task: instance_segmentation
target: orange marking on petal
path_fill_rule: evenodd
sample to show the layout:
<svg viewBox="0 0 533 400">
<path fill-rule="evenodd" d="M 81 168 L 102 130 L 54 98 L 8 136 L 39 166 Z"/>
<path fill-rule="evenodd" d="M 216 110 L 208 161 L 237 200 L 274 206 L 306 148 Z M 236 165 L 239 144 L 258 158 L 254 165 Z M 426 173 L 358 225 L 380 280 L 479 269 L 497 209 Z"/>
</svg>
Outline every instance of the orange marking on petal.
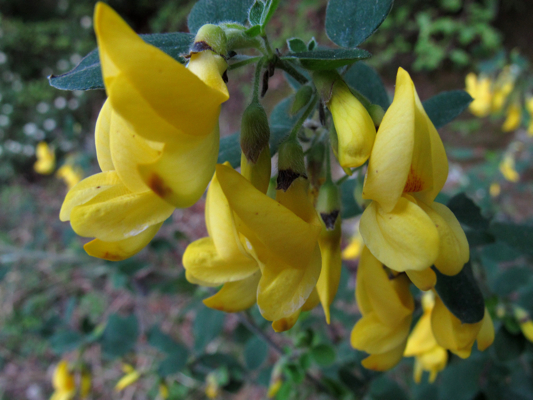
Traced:
<svg viewBox="0 0 533 400">
<path fill-rule="evenodd" d="M 171 194 L 172 193 L 172 189 L 164 183 L 163 179 L 158 175 L 154 173 L 150 176 L 150 177 L 148 181 L 148 185 L 159 197 L 164 198 Z"/>
<path fill-rule="evenodd" d="M 418 192 L 422 190 L 423 186 L 423 182 L 421 178 L 422 177 L 417 176 L 412 166 L 411 166 L 409 174 L 403 192 L 406 193 Z"/>
</svg>

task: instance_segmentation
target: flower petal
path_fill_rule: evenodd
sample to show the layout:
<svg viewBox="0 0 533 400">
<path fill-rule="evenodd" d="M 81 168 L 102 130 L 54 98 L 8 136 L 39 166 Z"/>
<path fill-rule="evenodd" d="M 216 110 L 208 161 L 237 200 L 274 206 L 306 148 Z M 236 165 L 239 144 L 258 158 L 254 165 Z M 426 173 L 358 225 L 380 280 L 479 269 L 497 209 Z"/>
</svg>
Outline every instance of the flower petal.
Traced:
<svg viewBox="0 0 533 400">
<path fill-rule="evenodd" d="M 382 322 L 375 312 L 371 312 L 360 319 L 354 327 L 351 333 L 351 345 L 355 348 L 373 354 L 378 354 L 387 352 L 404 343 L 409 333 L 410 324 L 412 319 L 411 314 L 407 316 L 397 325 L 390 325 L 386 322 Z"/>
<path fill-rule="evenodd" d="M 409 336 L 404 353 L 404 357 L 410 357 L 422 354 L 431 350 L 438 345 L 433 334 L 431 326 L 431 312 L 425 312 L 418 321 L 412 332 Z"/>
<path fill-rule="evenodd" d="M 109 139 L 112 162 L 123 183 L 130 191 L 135 192 L 145 191 L 149 189 L 139 173 L 137 166 L 143 164 L 154 162 L 162 154 L 164 143 L 152 142 L 147 140 L 136 133 L 128 122 L 117 113 L 113 113 L 111 121 L 111 131 Z"/>
<path fill-rule="evenodd" d="M 320 274 L 321 264 L 321 257 L 318 243 L 316 243 L 311 255 L 310 261 L 307 265 L 303 264 L 286 264 L 280 259 L 273 257 L 268 260 L 263 269 L 263 274 L 259 284 L 257 303 L 264 318 L 271 321 L 279 320 L 290 316 L 303 306 L 311 294 L 315 287 Z"/>
<path fill-rule="evenodd" d="M 428 215 L 434 222 L 439 234 L 439 254 L 434 263 L 435 267 L 442 273 L 450 276 L 458 274 L 462 269 L 465 263 L 468 262 L 470 255 L 468 242 L 465 234 L 460 224 L 454 214 L 449 208 L 442 204 L 434 202 L 429 206 L 420 201 L 419 205 Z"/>
<path fill-rule="evenodd" d="M 489 347 L 494 341 L 495 335 L 494 325 L 490 314 L 485 307 L 485 312 L 481 328 L 477 336 L 477 344 L 478 350 L 483 351 Z"/>
<path fill-rule="evenodd" d="M 463 323 L 448 310 L 440 298 L 436 295 L 435 304 L 431 316 L 431 324 L 433 333 L 438 344 L 447 349 L 464 358 L 470 354 L 471 348 L 482 326 L 482 321 L 474 324 Z"/>
<path fill-rule="evenodd" d="M 413 284 L 419 289 L 423 291 L 427 291 L 431 289 L 435 286 L 437 279 L 436 273 L 430 268 L 425 269 L 420 271 L 410 270 L 405 271 L 407 275 Z"/>
<path fill-rule="evenodd" d="M 103 105 L 98 117 L 95 128 L 95 141 L 97 158 L 100 168 L 103 172 L 110 171 L 115 169 L 111 156 L 110 147 L 110 137 L 111 123 L 113 112 L 110 100 L 106 100 Z"/>
<path fill-rule="evenodd" d="M 340 244 L 341 246 L 341 225 L 339 217 L 333 230 L 327 230 L 324 226 L 319 238 L 319 243 L 322 260 L 322 266 L 320 275 L 316 287 L 326 318 L 327 323 L 330 324 L 330 305 L 332 304 L 338 289 L 340 279 L 342 262 Z"/>
<path fill-rule="evenodd" d="M 278 333 L 286 331 L 290 329 L 294 326 L 298 319 L 302 309 L 298 309 L 292 314 L 287 317 L 277 320 L 273 321 L 272 323 L 272 327 L 274 331 Z"/>
<path fill-rule="evenodd" d="M 361 166 L 369 158 L 376 135 L 376 131 L 374 123 L 368 112 L 358 99 L 351 92 L 347 85 L 341 79 L 337 79 L 333 86 L 331 99 L 328 105 L 332 115 L 338 139 L 338 157 L 340 165 L 345 168 L 352 168 Z"/>
<path fill-rule="evenodd" d="M 118 261 L 126 259 L 136 254 L 144 248 L 153 238 L 160 228 L 163 222 L 150 227 L 144 231 L 137 235 L 120 241 L 112 242 L 105 242 L 99 239 L 96 239 L 84 245 L 84 250 L 91 256 L 111 261 Z"/>
<path fill-rule="evenodd" d="M 222 288 L 214 295 L 204 300 L 203 303 L 208 307 L 226 312 L 238 312 L 246 310 L 255 304 L 257 296 L 257 288 L 261 274 L 258 270 L 256 273 L 242 280 L 224 284 Z"/>
<path fill-rule="evenodd" d="M 360 231 L 366 245 L 375 257 L 391 269 L 401 272 L 408 270 L 423 270 L 431 266 L 435 261 L 438 255 L 439 245 L 439 239 L 438 232 L 433 222 L 423 210 L 416 204 L 403 197 L 398 199 L 396 207 L 390 212 L 385 212 L 376 202 L 372 202 L 363 213 L 360 223 Z"/>
<path fill-rule="evenodd" d="M 139 171 L 146 185 L 155 193 L 168 203 L 176 207 L 182 208 L 191 206 L 201 197 L 213 175 L 219 148 L 219 130 L 217 124 L 214 129 L 209 135 L 198 138 L 189 138 L 179 143 L 167 143 L 160 157 L 152 163 L 139 165 Z"/>
<path fill-rule="evenodd" d="M 131 193 L 120 182 L 113 187 L 106 190 L 84 204 L 73 208 L 70 216 L 72 228 L 78 235 L 86 237 L 95 237 L 106 242 L 114 242 L 135 236 L 152 226 L 166 220 L 175 209 L 149 191 L 138 193 Z"/>
<path fill-rule="evenodd" d="M 387 211 L 392 211 L 403 192 L 410 171 L 415 142 L 415 114 L 414 86 L 407 72 L 400 68 L 398 72 L 394 99 L 387 111 L 380 125 L 371 154 L 363 189 L 363 198 L 375 200 Z"/>
<path fill-rule="evenodd" d="M 388 370 L 392 368 L 400 362 L 403 356 L 406 341 L 405 341 L 390 351 L 379 354 L 372 354 L 368 357 L 361 361 L 362 366 L 368 369 L 376 371 L 384 371 Z"/>
<path fill-rule="evenodd" d="M 108 6 L 103 3 L 96 4 L 94 20 L 105 86 L 114 110 L 119 113 L 132 124 L 134 129 L 145 138 L 162 142 L 177 141 L 177 131 L 192 136 L 209 134 L 214 128 L 218 119 L 219 105 L 228 99 L 227 92 L 223 93 L 216 88 L 211 88 L 193 73 L 159 49 L 146 43 Z"/>
<path fill-rule="evenodd" d="M 321 228 L 320 225 L 308 223 L 296 215 L 289 209 L 262 193 L 236 171 L 224 165 L 217 165 L 216 169 L 217 177 L 224 192 L 231 208 L 247 228 L 254 233 L 257 238 L 267 249 L 284 263 L 294 267 L 299 266 L 303 268 L 309 264 L 314 251 Z"/>
<path fill-rule="evenodd" d="M 93 175 L 83 180 L 73 187 L 67 194 L 60 211 L 60 220 L 64 222 L 70 220 L 73 208 L 86 203 L 104 191 L 121 184 L 120 179 L 115 171 L 110 171 Z"/>
</svg>

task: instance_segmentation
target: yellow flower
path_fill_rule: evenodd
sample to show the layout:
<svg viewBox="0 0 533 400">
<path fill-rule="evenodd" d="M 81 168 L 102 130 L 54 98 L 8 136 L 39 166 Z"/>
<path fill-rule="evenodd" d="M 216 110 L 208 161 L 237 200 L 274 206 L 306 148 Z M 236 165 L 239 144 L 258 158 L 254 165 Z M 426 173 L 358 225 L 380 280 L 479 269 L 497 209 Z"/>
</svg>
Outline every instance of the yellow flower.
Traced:
<svg viewBox="0 0 533 400">
<path fill-rule="evenodd" d="M 533 97 L 531 97 L 527 99 L 525 105 L 527 112 L 528 110 L 530 120 L 529 122 L 528 129 L 528 133 L 530 136 L 533 135 Z"/>
<path fill-rule="evenodd" d="M 115 391 L 119 392 L 129 386 L 136 382 L 140 378 L 141 374 L 130 365 L 124 363 L 122 369 L 125 374 L 117 383 L 115 386 Z"/>
<path fill-rule="evenodd" d="M 70 191 L 78 182 L 80 182 L 83 177 L 83 172 L 80 167 L 67 163 L 58 169 L 56 173 L 56 176 L 64 181 Z"/>
<path fill-rule="evenodd" d="M 90 393 L 92 385 L 92 377 L 90 371 L 85 367 L 84 367 L 81 372 L 80 383 L 80 397 L 83 399 L 87 397 Z"/>
<path fill-rule="evenodd" d="M 353 329 L 351 335 L 351 345 L 355 348 L 371 354 L 361 362 L 365 368 L 380 371 L 385 371 L 396 365 L 402 358 L 407 341 L 414 308 L 414 302 L 409 290 L 409 280 L 403 273 L 390 279 L 382 264 L 372 255 L 372 253 L 364 246 L 359 264 L 356 285 L 356 301 L 362 316 Z"/>
<path fill-rule="evenodd" d="M 220 387 L 216 377 L 216 373 L 210 372 L 206 377 L 206 385 L 205 392 L 206 396 L 210 399 L 214 399 L 218 397 L 220 393 Z"/>
<path fill-rule="evenodd" d="M 227 66 L 222 56 L 210 50 L 192 54 L 187 69 L 157 48 L 146 43 L 107 5 L 98 2 L 95 11 L 95 25 L 105 86 L 108 96 L 98 118 L 95 136 L 98 162 L 103 172 L 85 179 L 68 192 L 59 216 L 62 221 L 70 221 L 75 232 L 81 236 L 97 238 L 83 246 L 89 255 L 110 260 L 122 260 L 135 254 L 147 245 L 176 206 L 185 207 L 192 205 L 202 194 L 212 176 L 217 157 L 219 140 L 218 123 L 220 104 L 229 97 L 221 76 Z"/>
<path fill-rule="evenodd" d="M 347 85 L 338 74 L 330 72 L 320 72 L 314 74 L 313 78 L 319 89 L 326 105 L 330 111 L 332 116 L 337 136 L 338 145 L 335 153 L 342 168 L 352 168 L 361 166 L 366 162 L 370 155 L 376 135 L 376 129 L 373 121 L 370 115 L 364 106 L 352 93 Z"/>
<path fill-rule="evenodd" d="M 432 383 L 436 380 L 437 374 L 445 368 L 448 358 L 447 351 L 437 343 L 432 331 L 431 324 L 431 313 L 435 302 L 433 292 L 429 291 L 422 296 L 423 314 L 409 336 L 406 348 L 404 353 L 404 357 L 415 357 L 414 377 L 415 383 L 420 383 L 423 371 L 427 371 L 430 373 L 429 382 Z"/>
<path fill-rule="evenodd" d="M 227 67 L 224 57 L 210 50 L 191 53 L 188 69 L 157 48 L 146 43 L 108 6 L 103 3 L 98 3 L 95 10 L 95 29 L 106 90 L 113 113 L 112 126 L 117 115 L 116 125 L 127 125 L 130 129 L 121 129 L 118 135 L 113 128 L 110 140 L 110 151 L 115 169 L 127 188 L 134 193 L 149 189 L 175 207 L 187 207 L 195 203 L 203 193 L 213 174 L 218 152 L 218 119 L 221 103 L 229 98 L 226 86 L 221 77 Z M 225 37 L 224 33 L 218 28 L 221 42 Z"/>
<path fill-rule="evenodd" d="M 514 182 L 518 182 L 520 178 L 518 173 L 515 168 L 515 162 L 514 158 L 510 155 L 506 154 L 501 162 L 500 161 L 499 169 L 502 174 L 507 181 Z"/>
<path fill-rule="evenodd" d="M 484 117 L 489 115 L 491 108 L 492 94 L 491 87 L 492 83 L 489 77 L 482 76 L 478 77 L 473 73 L 469 73 L 466 77 L 466 90 L 474 100 L 470 103 L 469 108 L 472 113 L 473 114 L 479 117 Z"/>
<path fill-rule="evenodd" d="M 364 244 L 362 237 L 360 233 L 359 229 L 357 229 L 349 243 L 345 248 L 342 253 L 342 259 L 347 260 L 356 260 L 360 257 Z"/>
<path fill-rule="evenodd" d="M 502 110 L 506 100 L 514 88 L 515 82 L 515 74 L 513 74 L 511 66 L 505 66 L 499 74 L 494 84 L 492 103 L 491 108 L 491 112 L 494 113 L 500 112 Z"/>
<path fill-rule="evenodd" d="M 68 400 L 73 399 L 76 392 L 75 376 L 69 371 L 68 361 L 62 360 L 56 367 L 53 374 L 52 383 L 54 388 L 54 392 L 50 400 Z"/>
<path fill-rule="evenodd" d="M 159 397 L 164 400 L 168 399 L 169 397 L 169 390 L 167 385 L 163 382 L 162 381 L 159 385 Z"/>
<path fill-rule="evenodd" d="M 37 160 L 34 165 L 34 169 L 37 173 L 45 175 L 51 174 L 55 168 L 55 154 L 53 149 L 45 142 L 39 142 L 36 149 L 36 154 Z"/>
<path fill-rule="evenodd" d="M 268 388 L 267 397 L 270 398 L 274 398 L 279 391 L 283 383 L 283 379 L 282 381 L 281 377 L 278 377 L 272 382 L 271 382 Z"/>
<path fill-rule="evenodd" d="M 520 307 L 515 307 L 514 314 L 526 339 L 533 343 L 533 322 L 528 312 L 524 309 Z"/>
<path fill-rule="evenodd" d="M 502 125 L 502 129 L 504 132 L 508 132 L 516 130 L 520 126 L 521 118 L 521 108 L 520 104 L 515 102 L 510 105 L 507 109 L 506 114 L 506 119 Z"/>
<path fill-rule="evenodd" d="M 448 164 L 443 144 L 435 128 L 423 108 L 409 74 L 400 68 L 398 72 L 394 101 L 387 111 L 380 126 L 371 155 L 363 189 L 363 198 L 374 200 L 365 210 L 360 221 L 360 231 L 366 246 L 379 261 L 396 271 L 406 271 L 415 284 L 422 290 L 427 290 L 433 286 L 436 280 L 434 272 L 428 269 L 434 264 L 445 275 L 456 275 L 469 258 L 469 249 L 465 234 L 456 218 L 446 206 L 433 201 L 444 185 L 448 172 Z"/>
<path fill-rule="evenodd" d="M 500 185 L 496 182 L 494 182 L 490 185 L 489 192 L 491 196 L 492 197 L 496 197 L 500 195 L 501 189 Z"/>
<path fill-rule="evenodd" d="M 480 322 L 472 324 L 462 322 L 448 310 L 440 298 L 436 295 L 435 304 L 431 314 L 431 325 L 433 334 L 438 344 L 462 358 L 467 358 L 470 356 L 473 343 L 477 340 L 477 347 L 481 352 L 490 346 L 494 340 L 494 326 L 490 315 L 485 307 L 484 318 Z"/>
</svg>

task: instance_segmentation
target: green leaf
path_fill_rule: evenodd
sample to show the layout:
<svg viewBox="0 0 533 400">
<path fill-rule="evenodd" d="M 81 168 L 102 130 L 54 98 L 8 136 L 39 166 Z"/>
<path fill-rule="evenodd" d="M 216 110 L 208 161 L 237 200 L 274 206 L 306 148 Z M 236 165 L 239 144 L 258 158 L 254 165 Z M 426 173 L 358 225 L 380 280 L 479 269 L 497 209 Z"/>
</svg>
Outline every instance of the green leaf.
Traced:
<svg viewBox="0 0 533 400">
<path fill-rule="evenodd" d="M 104 332 L 101 338 L 102 351 L 106 357 L 111 358 L 121 357 L 134 348 L 139 332 L 137 319 L 135 315 L 131 315 L 127 317 L 122 317 L 117 314 L 112 314 L 108 319 Z"/>
<path fill-rule="evenodd" d="M 373 68 L 362 62 L 358 62 L 349 69 L 343 77 L 347 84 L 354 88 L 368 99 L 371 103 L 380 105 L 386 111 L 390 104 L 389 96 L 379 75 Z"/>
<path fill-rule="evenodd" d="M 187 353 L 187 349 L 182 345 L 173 340 L 170 336 L 162 332 L 161 331 L 158 326 L 154 325 L 147 333 L 148 343 L 160 351 L 167 354 L 175 353 L 180 354 Z M 187 358 L 187 356 L 184 357 Z"/>
<path fill-rule="evenodd" d="M 506 269 L 496 276 L 495 279 L 491 280 L 491 288 L 494 293 L 500 296 L 507 296 L 514 292 L 518 291 L 520 287 L 527 285 L 532 275 L 531 270 L 527 268 L 517 267 L 511 267 Z"/>
<path fill-rule="evenodd" d="M 308 50 L 307 46 L 304 41 L 298 38 L 292 38 L 287 40 L 287 45 L 290 51 L 294 53 L 303 52 L 307 52 Z"/>
<path fill-rule="evenodd" d="M 50 339 L 50 345 L 53 352 L 59 355 L 73 350 L 80 346 L 83 341 L 83 336 L 79 333 L 75 331 L 71 330 L 63 330 L 65 331 L 60 331 L 53 335 Z"/>
<path fill-rule="evenodd" d="M 317 364 L 321 366 L 328 366 L 334 363 L 336 356 L 334 348 L 329 345 L 325 344 L 321 344 L 314 346 L 311 350 L 310 355 Z"/>
<path fill-rule="evenodd" d="M 82 59 L 80 63 L 72 70 L 64 74 L 57 76 L 52 75 L 48 78 L 50 85 L 58 89 L 65 90 L 80 90 L 103 89 L 104 87 L 101 71 L 98 49 L 95 49 Z M 175 33 L 139 35 L 144 41 L 158 48 L 179 62 L 184 64 L 185 60 L 182 55 L 187 54 L 194 39 L 193 35 L 186 33 L 177 32 Z"/>
<path fill-rule="evenodd" d="M 158 365 L 158 373 L 161 377 L 165 377 L 176 373 L 182 370 L 187 364 L 187 353 L 180 354 L 176 353 L 172 353 Z"/>
<path fill-rule="evenodd" d="M 476 323 L 483 319 L 485 307 L 483 296 L 473 275 L 470 263 L 466 263 L 459 274 L 452 276 L 448 276 L 441 273 L 434 267 L 433 268 L 437 275 L 437 283 L 435 288 L 448 310 L 464 323 Z"/>
<path fill-rule="evenodd" d="M 498 240 L 523 253 L 529 255 L 533 255 L 533 226 L 524 225 L 520 225 L 512 223 L 495 222 L 491 224 L 490 231 Z"/>
<path fill-rule="evenodd" d="M 374 33 L 388 15 L 392 8 L 393 0 L 330 0 L 327 7 L 326 16 L 326 32 L 329 38 L 336 44 L 342 47 L 353 48 L 364 42 L 369 37 Z"/>
<path fill-rule="evenodd" d="M 354 192 L 357 185 L 357 179 L 348 179 L 342 183 L 340 187 L 341 193 L 341 200 L 342 204 L 341 209 L 341 218 L 344 219 L 351 218 L 358 215 L 362 213 L 363 211 L 357 203 L 354 196 Z"/>
<path fill-rule="evenodd" d="M 224 324 L 225 314 L 222 312 L 205 307 L 202 307 L 197 313 L 193 325 L 193 329 L 195 340 L 194 348 L 197 353 L 203 351 L 206 346 L 221 333 Z"/>
<path fill-rule="evenodd" d="M 455 215 L 461 224 L 465 225 L 475 230 L 487 230 L 489 227 L 489 220 L 481 215 L 481 210 L 471 199 L 467 197 L 465 193 L 459 193 L 453 197 L 448 201 L 447 206 Z"/>
<path fill-rule="evenodd" d="M 370 389 L 369 391 L 373 400 L 408 400 L 408 398 L 404 391 L 400 386 L 400 385 L 386 376 L 382 376 L 372 381 L 370 385 Z"/>
<path fill-rule="evenodd" d="M 244 356 L 246 365 L 248 369 L 254 370 L 260 367 L 265 361 L 268 355 L 269 349 L 268 344 L 258 337 L 254 335 L 246 344 L 244 350 Z"/>
<path fill-rule="evenodd" d="M 313 51 L 317 46 L 317 42 L 315 38 L 313 36 L 309 42 L 308 42 L 307 46 L 307 50 L 309 51 Z"/>
<path fill-rule="evenodd" d="M 4 266 L 0 266 L 0 282 L 2 282 L 6 275 L 10 272 L 11 268 L 11 266 L 5 265 Z"/>
<path fill-rule="evenodd" d="M 311 70 L 332 70 L 343 66 L 352 64 L 360 60 L 371 58 L 371 54 L 365 50 L 361 49 L 323 49 L 321 50 L 309 51 L 293 53 L 283 57 L 283 59 L 294 60 L 298 60 L 304 68 Z"/>
<path fill-rule="evenodd" d="M 199 0 L 192 9 L 188 17 L 188 26 L 190 32 L 196 34 L 200 27 L 206 24 L 216 24 L 229 21 L 239 23 L 244 25 L 248 19 L 248 12 L 255 0 Z"/>
<path fill-rule="evenodd" d="M 269 22 L 277 8 L 278 8 L 280 1 L 281 0 L 267 0 L 267 3 L 261 19 L 261 24 L 263 27 Z"/>
<path fill-rule="evenodd" d="M 261 0 L 256 0 L 252 6 L 249 11 L 248 19 L 250 23 L 253 26 L 262 24 L 261 23 L 261 19 L 265 6 L 264 2 Z"/>
<path fill-rule="evenodd" d="M 524 337 L 521 333 L 515 335 L 511 333 L 502 325 L 496 334 L 495 339 L 493 345 L 494 352 L 496 356 L 499 360 L 503 362 L 513 360 L 517 358 L 522 354 L 525 349 L 526 341 Z"/>
<path fill-rule="evenodd" d="M 305 377 L 305 372 L 300 366 L 295 363 L 289 363 L 285 365 L 283 370 L 288 379 L 293 382 L 297 384 L 298 384 L 302 383 Z"/>
<path fill-rule="evenodd" d="M 442 127 L 456 118 L 466 109 L 473 100 L 469 94 L 463 90 L 454 90 L 440 93 L 423 102 L 423 106 L 428 116 L 437 129 Z"/>
<path fill-rule="evenodd" d="M 472 400 L 479 391 L 479 381 L 485 366 L 485 362 L 479 357 L 470 356 L 470 358 L 447 366 L 442 373 L 441 381 L 439 385 L 439 400 Z"/>
</svg>

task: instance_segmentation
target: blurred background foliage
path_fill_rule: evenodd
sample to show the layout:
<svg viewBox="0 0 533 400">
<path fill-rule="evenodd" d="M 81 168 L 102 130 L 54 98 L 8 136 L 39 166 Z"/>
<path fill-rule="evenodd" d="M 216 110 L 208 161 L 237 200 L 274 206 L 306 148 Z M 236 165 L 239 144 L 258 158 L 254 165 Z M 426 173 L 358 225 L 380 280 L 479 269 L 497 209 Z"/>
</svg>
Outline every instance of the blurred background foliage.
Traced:
<svg viewBox="0 0 533 400">
<path fill-rule="evenodd" d="M 0 399 L 48 399 L 52 391 L 51 378 L 54 365 L 65 356 L 81 375 L 93 376 L 89 399 L 218 398 L 252 399 L 265 397 L 268 391 L 278 399 L 347 398 L 396 399 L 530 399 L 533 395 L 533 344 L 524 335 L 528 329 L 516 312 L 517 306 L 533 315 L 532 232 L 526 225 L 519 236 L 510 223 L 531 223 L 533 193 L 531 112 L 527 102 L 532 95 L 531 51 L 527 41 L 533 5 L 529 0 L 398 0 L 383 26 L 363 47 L 375 55 L 369 62 L 381 72 L 390 94 L 398 65 L 410 70 L 423 100 L 441 91 L 465 87 L 465 75 L 474 71 L 478 82 L 488 78 L 488 113 L 473 111 L 440 130 L 451 161 L 448 196 L 463 191 L 481 207 L 484 215 L 505 223 L 481 230 L 475 223 L 469 233 L 474 268 L 496 323 L 497 337 L 493 347 L 464 361 L 454 357 L 434 385 L 412 383 L 413 359 L 406 359 L 390 373 L 376 374 L 359 366 L 364 355 L 351 349 L 347 337 L 359 315 L 354 304 L 356 260 L 346 261 L 330 327 L 324 324 L 321 310 L 306 314 L 288 334 L 273 335 L 254 307 L 245 315 L 227 315 L 208 309 L 201 302 L 210 292 L 186 282 L 179 259 L 188 242 L 204 235 L 202 202 L 189 209 L 176 211 L 147 249 L 131 260 L 115 263 L 89 258 L 82 250 L 82 240 L 56 217 L 68 186 L 55 175 L 60 166 L 69 165 L 86 176 L 96 171 L 93 131 L 96 117 L 105 97 L 104 91 L 62 92 L 49 86 L 46 76 L 68 72 L 96 45 L 91 23 L 95 0 L 0 0 Z M 138 33 L 184 31 L 193 0 L 116 0 L 108 2 Z M 327 0 L 284 1 L 268 29 L 275 46 L 286 52 L 285 38 L 300 37 L 306 41 L 314 36 L 320 45 L 330 45 L 323 28 Z M 231 99 L 224 107 L 221 124 L 224 135 L 235 131 L 250 88 L 250 69 L 230 73 Z M 46 141 L 55 158 L 47 176 L 34 171 L 37 144 Z M 292 90 L 277 73 L 265 98 L 267 111 Z M 491 106 L 504 78 L 510 74 L 513 82 L 500 107 Z M 502 129 L 514 103 L 521 112 L 511 129 Z M 119 394 L 112 389 L 123 375 L 135 381 Z M 357 217 L 345 224 L 347 238 L 355 231 Z M 308 378 L 322 376 L 321 391 Z M 255 335 L 260 328 L 269 336 Z M 460 221 L 468 227 L 468 215 Z"/>
</svg>

